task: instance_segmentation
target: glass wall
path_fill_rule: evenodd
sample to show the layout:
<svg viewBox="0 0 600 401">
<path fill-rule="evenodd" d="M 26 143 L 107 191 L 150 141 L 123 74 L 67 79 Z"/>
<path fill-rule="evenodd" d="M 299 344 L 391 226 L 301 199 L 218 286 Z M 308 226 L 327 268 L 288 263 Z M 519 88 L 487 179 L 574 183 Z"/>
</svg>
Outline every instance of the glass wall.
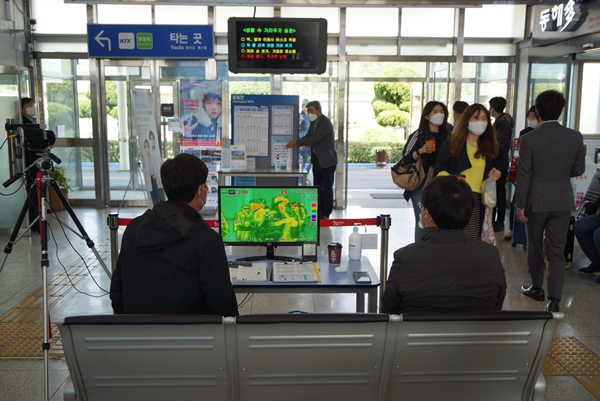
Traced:
<svg viewBox="0 0 600 401">
<path fill-rule="evenodd" d="M 89 73 L 86 60 L 56 59 L 45 59 L 41 61 L 44 114 L 37 119 L 43 119 L 48 129 L 55 131 L 57 143 L 53 150 L 54 154 L 62 160 L 62 165 L 67 168 L 67 177 L 71 180 L 70 185 L 73 190 L 93 189 L 95 185 L 93 171 L 93 153 L 89 147 L 85 148 L 74 145 L 74 140 L 92 138 L 90 88 Z M 92 146 L 89 139 L 88 146 Z"/>
<path fill-rule="evenodd" d="M 196 66 L 186 61 L 176 61 L 191 70 L 181 73 L 166 60 L 148 60 L 145 67 L 120 67 L 118 62 L 105 61 L 106 67 L 100 74 L 106 78 L 100 94 L 107 107 L 105 130 L 108 142 L 109 183 L 112 189 L 124 189 L 129 185 L 141 190 L 143 184 L 136 175 L 138 152 L 129 109 L 128 90 L 135 87 L 150 88 L 157 93 L 156 108 L 161 103 L 178 104 L 178 81 L 189 74 L 206 79 L 223 80 L 223 105 L 226 110 L 231 94 L 265 94 L 278 93 L 321 101 L 325 113 L 333 120 L 337 136 L 339 112 L 343 112 L 347 139 L 364 138 L 364 133 L 387 132 L 399 140 L 416 128 L 423 103 L 434 99 L 450 105 L 455 99 L 455 76 L 463 77 L 459 92 L 462 101 L 486 103 L 491 97 L 512 95 L 513 78 L 510 63 L 514 61 L 517 41 L 524 39 L 526 5 L 489 5 L 461 10 L 451 7 L 331 7 L 300 7 L 121 4 L 100 4 L 94 8 L 99 23 L 120 24 L 207 24 L 214 21 L 215 39 L 215 59 L 196 62 L 202 71 L 192 71 Z M 328 69 L 323 75 L 284 74 L 280 76 L 261 74 L 231 74 L 227 68 L 227 19 L 234 17 L 326 18 L 328 22 Z M 96 141 L 91 115 L 90 61 L 79 56 L 80 60 L 42 60 L 45 113 L 49 126 L 56 130 L 60 138 L 90 142 L 65 142 L 55 151 L 63 153 L 77 188 L 90 189 L 94 187 L 92 141 Z M 34 14 L 38 20 L 38 31 L 33 38 L 37 51 L 87 51 L 84 36 L 88 15 L 84 4 L 64 4 L 61 0 L 31 0 Z M 167 158 L 179 152 L 174 132 L 162 129 L 161 138 L 162 151 Z M 396 90 L 400 95 L 391 106 L 381 97 L 386 88 Z M 455 35 L 464 12 L 464 45 Z M 55 24 L 56 19 L 68 15 L 77 23 Z M 540 85 L 552 75 L 534 78 L 532 85 Z M 51 37 L 46 34 L 75 34 L 71 39 Z M 346 80 L 340 81 L 339 68 L 347 69 Z M 224 118 L 223 135 L 226 139 L 230 130 Z M 465 62 L 457 64 L 456 57 L 461 50 Z M 346 99 L 337 97 L 342 84 Z M 343 56 L 347 64 L 338 65 Z"/>
<path fill-rule="evenodd" d="M 581 103 L 582 107 L 579 108 L 579 130 L 584 134 L 600 134 L 600 93 L 598 89 L 600 86 L 600 63 L 594 62 L 587 62 L 583 64 L 582 80 Z"/>
</svg>

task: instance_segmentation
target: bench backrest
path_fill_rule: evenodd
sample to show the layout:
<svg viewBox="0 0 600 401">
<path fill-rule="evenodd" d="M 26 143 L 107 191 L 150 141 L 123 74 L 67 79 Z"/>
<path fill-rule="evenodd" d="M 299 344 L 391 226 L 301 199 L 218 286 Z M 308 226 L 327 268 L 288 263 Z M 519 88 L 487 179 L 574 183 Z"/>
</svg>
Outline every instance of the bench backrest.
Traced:
<svg viewBox="0 0 600 401">
<path fill-rule="evenodd" d="M 198 400 L 202 399 L 225 400 L 229 398 L 227 363 L 223 318 L 215 316 L 142 316 L 111 315 L 107 316 L 86 316 L 66 318 L 60 328 L 65 355 L 76 392 L 79 401 L 94 400 L 130 401 L 135 400 L 153 401 L 157 400 Z"/>
<path fill-rule="evenodd" d="M 73 317 L 59 323 L 67 362 L 79 401 L 118 400 L 261 400 L 305 400 L 308 396 L 311 401 L 339 399 L 382 400 L 439 400 L 442 393 L 445 400 L 531 400 L 535 383 L 548 350 L 556 322 L 551 313 L 498 311 L 484 314 L 408 314 L 404 315 L 364 314 L 252 315 L 229 318 L 206 316 L 138 316 L 116 315 Z"/>
<path fill-rule="evenodd" d="M 407 314 L 391 322 L 388 340 L 395 341 L 391 368 L 386 387 L 386 400 L 439 400 L 441 393 L 446 401 L 503 400 L 528 400 L 532 398 L 536 382 L 551 342 L 556 320 L 548 318 L 551 313 L 539 312 L 503 311 L 483 314 Z"/>
</svg>

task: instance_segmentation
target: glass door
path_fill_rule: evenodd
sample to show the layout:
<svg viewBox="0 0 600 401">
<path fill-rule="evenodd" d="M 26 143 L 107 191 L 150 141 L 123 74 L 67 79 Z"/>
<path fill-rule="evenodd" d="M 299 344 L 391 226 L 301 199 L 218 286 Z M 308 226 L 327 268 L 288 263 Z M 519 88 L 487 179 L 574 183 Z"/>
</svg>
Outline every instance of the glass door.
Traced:
<svg viewBox="0 0 600 401">
<path fill-rule="evenodd" d="M 130 201 L 145 201 L 144 184 L 140 168 L 141 158 L 138 145 L 130 96 L 130 89 L 136 88 L 152 90 L 150 65 L 137 62 L 109 61 L 104 67 L 103 100 L 106 110 L 106 117 L 105 133 L 108 144 L 109 181 L 111 194 L 110 199 L 116 201 L 123 199 Z"/>
</svg>

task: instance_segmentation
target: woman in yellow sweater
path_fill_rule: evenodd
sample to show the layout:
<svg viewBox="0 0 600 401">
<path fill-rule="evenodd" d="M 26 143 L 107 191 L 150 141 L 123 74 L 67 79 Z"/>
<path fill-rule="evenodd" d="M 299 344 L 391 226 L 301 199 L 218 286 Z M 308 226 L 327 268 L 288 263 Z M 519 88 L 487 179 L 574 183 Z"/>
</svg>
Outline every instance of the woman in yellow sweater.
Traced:
<svg viewBox="0 0 600 401">
<path fill-rule="evenodd" d="M 461 120 L 454 130 L 452 137 L 443 144 L 437 159 L 434 171 L 435 175 L 461 175 L 470 186 L 475 198 L 475 206 L 470 220 L 466 228 L 469 238 L 481 239 L 481 232 L 485 208 L 482 202 L 481 194 L 483 181 L 489 177 L 497 181 L 501 174 L 496 168 L 498 153 L 498 143 L 493 125 L 491 123 L 488 110 L 482 104 L 473 104 L 466 109 Z"/>
</svg>

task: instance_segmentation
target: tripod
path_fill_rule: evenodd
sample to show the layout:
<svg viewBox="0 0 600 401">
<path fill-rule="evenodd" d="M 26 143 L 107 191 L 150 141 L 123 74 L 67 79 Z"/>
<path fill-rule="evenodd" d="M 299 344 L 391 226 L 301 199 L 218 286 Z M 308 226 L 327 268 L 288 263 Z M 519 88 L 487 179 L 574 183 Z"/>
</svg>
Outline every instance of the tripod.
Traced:
<svg viewBox="0 0 600 401">
<path fill-rule="evenodd" d="M 110 279 L 112 276 L 110 271 L 95 248 L 94 242 L 91 240 L 55 181 L 48 176 L 48 169 L 51 163 L 46 151 L 43 156 L 30 165 L 24 172 L 25 173 L 34 167 L 38 168 L 34 184 L 29 188 L 27 197 L 18 218 L 7 245 L 4 250 L 4 254 L 0 267 L 1 272 L 9 255 L 12 251 L 13 245 L 18 241 L 17 237 L 21 226 L 31 203 L 36 202 L 38 206 L 38 217 L 28 226 L 28 230 L 35 224 L 40 224 L 41 261 L 43 288 L 43 342 L 42 347 L 44 354 L 44 387 L 45 401 L 49 401 L 49 355 L 50 345 L 49 341 L 50 325 L 50 319 L 48 303 L 48 278 L 47 271 L 49 266 L 48 251 L 48 223 L 46 217 L 47 212 L 46 203 L 48 196 L 49 187 L 53 188 L 81 234 L 80 238 L 84 239 L 87 245 L 93 252 Z M 7 187 L 17 180 L 22 175 L 16 175 L 2 185 Z"/>
</svg>

